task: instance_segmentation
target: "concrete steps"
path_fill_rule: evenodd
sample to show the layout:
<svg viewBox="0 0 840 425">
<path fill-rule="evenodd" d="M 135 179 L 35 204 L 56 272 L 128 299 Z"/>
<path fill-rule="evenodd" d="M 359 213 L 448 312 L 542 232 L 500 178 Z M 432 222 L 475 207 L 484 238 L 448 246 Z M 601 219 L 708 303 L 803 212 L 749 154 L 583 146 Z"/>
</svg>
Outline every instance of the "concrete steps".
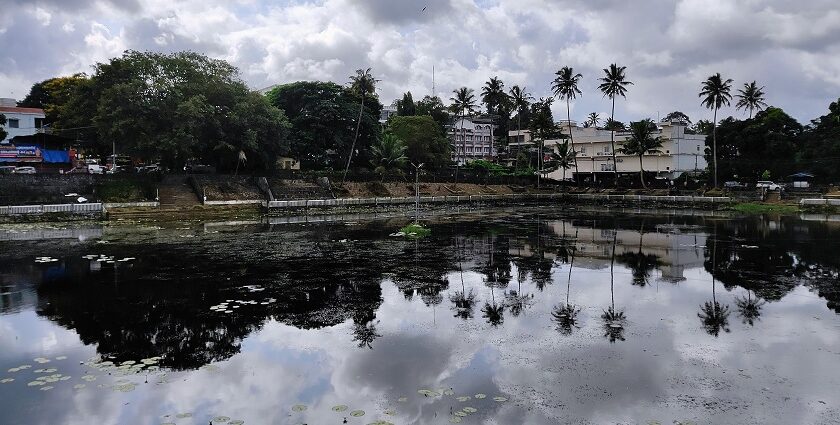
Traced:
<svg viewBox="0 0 840 425">
<path fill-rule="evenodd" d="M 187 176 L 177 175 L 168 175 L 160 184 L 158 190 L 158 195 L 161 209 L 181 209 L 185 207 L 197 206 L 202 204 L 201 200 L 187 181 Z"/>
</svg>

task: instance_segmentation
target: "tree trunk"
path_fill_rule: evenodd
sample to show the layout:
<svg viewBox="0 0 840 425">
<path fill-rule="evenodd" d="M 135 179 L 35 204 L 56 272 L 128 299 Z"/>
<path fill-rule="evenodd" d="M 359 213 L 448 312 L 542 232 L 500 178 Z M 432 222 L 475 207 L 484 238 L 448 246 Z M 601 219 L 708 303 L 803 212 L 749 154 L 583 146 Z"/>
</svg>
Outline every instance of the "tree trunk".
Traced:
<svg viewBox="0 0 840 425">
<path fill-rule="evenodd" d="M 615 186 L 618 187 L 618 177 L 616 157 L 615 152 L 615 148 L 614 133 L 615 127 L 614 114 L 615 98 L 616 97 L 612 96 L 611 122 L 611 146 L 614 169 Z"/>
<path fill-rule="evenodd" d="M 463 139 L 462 142 L 462 147 L 463 151 L 461 155 L 464 159 L 465 163 L 465 137 L 463 133 L 463 124 L 464 119 L 463 110 L 462 108 L 461 119 L 461 127 L 459 132 Z M 458 177 L 460 166 L 457 162 L 459 156 L 457 153 L 457 137 L 454 144 L 456 151 L 456 164 L 455 179 L 454 188 L 457 188 L 458 182 Z"/>
<path fill-rule="evenodd" d="M 716 124 L 717 124 L 716 120 L 717 106 L 714 110 L 713 121 L 713 155 L 714 177 L 714 186 L 717 190 L 718 186 L 718 167 L 716 151 Z"/>
<path fill-rule="evenodd" d="M 639 154 L 640 164 L 640 178 L 642 186 L 643 189 L 647 189 L 647 188 L 644 177 L 643 162 L 643 155 Z"/>
<path fill-rule="evenodd" d="M 363 114 L 365 97 L 364 92 L 362 92 L 362 96 L 359 115 L 355 132 L 354 140 L 353 141 L 345 170 L 343 175 L 342 182 L 342 186 L 345 182 L 347 173 L 348 173 L 351 162 L 360 130 L 361 122 Z"/>
<path fill-rule="evenodd" d="M 570 115 L 569 99 L 567 97 L 567 121 L 569 132 L 570 141 L 571 145 L 572 151 L 575 151 L 574 141 L 573 139 Z M 574 160 L 575 168 L 575 182 L 579 174 L 579 171 L 576 156 Z M 564 175 L 564 181 L 565 179 L 565 173 Z"/>
</svg>

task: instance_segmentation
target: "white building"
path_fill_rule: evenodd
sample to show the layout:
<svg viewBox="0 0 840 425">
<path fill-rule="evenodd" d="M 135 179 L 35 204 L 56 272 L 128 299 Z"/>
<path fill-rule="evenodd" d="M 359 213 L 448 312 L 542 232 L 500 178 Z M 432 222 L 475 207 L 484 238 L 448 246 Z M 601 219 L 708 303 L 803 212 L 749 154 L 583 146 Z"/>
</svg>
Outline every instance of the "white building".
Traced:
<svg viewBox="0 0 840 425">
<path fill-rule="evenodd" d="M 25 108 L 17 107 L 17 103 L 14 99 L 4 98 L 0 98 L 0 114 L 4 115 L 7 121 L 3 129 L 8 133 L 6 137 L 1 143 L 9 143 L 11 139 L 17 136 L 25 136 L 37 134 L 44 125 L 45 115 L 43 109 L 35 108 Z"/>
<path fill-rule="evenodd" d="M 658 130 L 653 134 L 662 138 L 663 142 L 659 152 L 643 155 L 642 162 L 645 172 L 654 172 L 660 177 L 674 179 L 686 172 L 704 171 L 708 165 L 704 156 L 706 135 L 686 134 L 686 124 L 681 122 L 666 122 L 658 124 Z M 571 132 L 577 156 L 578 174 L 582 177 L 593 177 L 596 181 L 598 176 L 614 173 L 610 135 L 610 131 L 591 127 L 581 127 L 572 121 Z M 616 153 L 616 165 L 619 173 L 626 174 L 640 172 L 639 156 Z M 624 142 L 630 137 L 628 132 L 619 131 L 615 133 L 615 150 L 619 150 Z M 545 149 L 551 149 L 565 140 L 547 140 Z M 560 121 L 563 134 L 569 134 L 568 121 Z M 562 179 L 562 169 L 549 174 L 549 178 Z M 575 169 L 573 167 L 566 172 L 567 177 L 574 175 Z"/>
<path fill-rule="evenodd" d="M 381 109 L 379 121 L 381 124 L 385 124 L 392 116 L 396 116 L 398 111 L 396 100 L 391 105 L 383 106 L 382 111 Z"/>
<path fill-rule="evenodd" d="M 462 119 L 458 119 L 448 128 L 447 133 L 449 139 L 452 146 L 452 161 L 462 165 L 467 162 L 479 159 L 491 159 L 496 156 L 497 150 L 493 142 L 495 126 L 490 118 L 485 118 L 480 117 L 469 117 Z"/>
</svg>

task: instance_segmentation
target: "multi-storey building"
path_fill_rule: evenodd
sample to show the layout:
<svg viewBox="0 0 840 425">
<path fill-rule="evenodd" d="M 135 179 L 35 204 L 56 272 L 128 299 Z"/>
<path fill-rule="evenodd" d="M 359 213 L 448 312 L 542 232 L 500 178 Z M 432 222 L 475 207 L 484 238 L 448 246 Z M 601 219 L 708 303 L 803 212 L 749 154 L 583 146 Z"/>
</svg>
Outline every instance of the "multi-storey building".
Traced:
<svg viewBox="0 0 840 425">
<path fill-rule="evenodd" d="M 36 134 L 40 131 L 44 124 L 45 116 L 43 109 L 37 108 L 26 108 L 18 107 L 14 99 L 0 98 L 0 113 L 6 117 L 6 123 L 4 128 L 8 135 L 0 143 L 9 143 L 12 138 L 19 136 L 27 136 Z"/>
<path fill-rule="evenodd" d="M 648 153 L 642 157 L 642 164 L 646 172 L 655 172 L 657 176 L 672 179 L 679 177 L 682 173 L 701 171 L 708 167 L 705 158 L 705 135 L 687 134 L 685 122 L 660 122 L 654 135 L 662 138 L 662 146 L 657 153 Z M 592 127 L 581 127 L 572 121 L 571 132 L 577 156 L 577 176 L 584 178 L 589 177 L 597 181 L 598 177 L 614 173 L 612 150 L 610 131 Z M 640 169 L 639 156 L 622 154 L 618 152 L 625 141 L 629 139 L 630 133 L 618 130 L 615 134 L 616 164 L 618 173 L 623 174 L 638 173 Z M 568 139 L 562 140 L 546 140 L 546 150 L 551 149 Z M 563 134 L 569 135 L 568 121 L 560 121 Z M 549 178 L 562 179 L 562 169 L 549 174 Z M 575 168 L 566 171 L 566 177 L 575 175 Z"/>
<path fill-rule="evenodd" d="M 452 161 L 460 165 L 478 159 L 491 159 L 496 156 L 496 148 L 493 141 L 495 125 L 492 122 L 492 118 L 477 116 L 457 119 L 447 130 L 448 137 L 452 146 Z"/>
</svg>

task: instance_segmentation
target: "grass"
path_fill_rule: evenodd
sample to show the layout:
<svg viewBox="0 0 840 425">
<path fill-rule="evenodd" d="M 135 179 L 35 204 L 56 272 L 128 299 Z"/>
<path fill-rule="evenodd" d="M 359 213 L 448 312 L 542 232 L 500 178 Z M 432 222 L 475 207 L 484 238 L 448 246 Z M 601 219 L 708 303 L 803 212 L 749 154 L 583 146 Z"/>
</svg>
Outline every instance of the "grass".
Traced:
<svg viewBox="0 0 840 425">
<path fill-rule="evenodd" d="M 743 213 L 750 214 L 763 214 L 767 213 L 790 214 L 798 213 L 800 210 L 798 206 L 794 205 L 777 204 L 757 203 L 740 203 L 733 206 L 732 210 Z"/>
<path fill-rule="evenodd" d="M 128 180 L 110 180 L 104 182 L 98 186 L 98 195 L 103 201 L 110 202 L 133 202 L 146 200 L 146 189 L 142 183 Z"/>
<path fill-rule="evenodd" d="M 402 232 L 408 237 L 415 237 L 419 238 L 427 236 L 431 233 L 431 230 L 418 224 L 410 224 L 399 229 L 401 233 Z"/>
</svg>

